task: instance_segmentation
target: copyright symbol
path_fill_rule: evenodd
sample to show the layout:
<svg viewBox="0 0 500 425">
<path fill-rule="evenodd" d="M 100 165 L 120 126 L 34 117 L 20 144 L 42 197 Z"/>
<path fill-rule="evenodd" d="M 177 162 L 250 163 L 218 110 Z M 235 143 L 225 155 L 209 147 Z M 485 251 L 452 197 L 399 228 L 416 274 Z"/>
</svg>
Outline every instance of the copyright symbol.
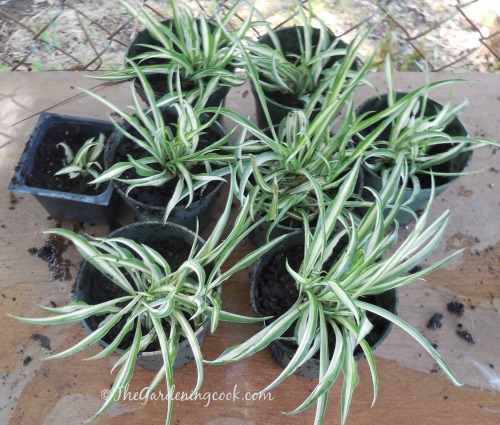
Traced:
<svg viewBox="0 0 500 425">
<path fill-rule="evenodd" d="M 110 394 L 110 390 L 108 389 L 103 389 L 101 392 L 101 397 L 103 400 L 107 400 Z"/>
</svg>

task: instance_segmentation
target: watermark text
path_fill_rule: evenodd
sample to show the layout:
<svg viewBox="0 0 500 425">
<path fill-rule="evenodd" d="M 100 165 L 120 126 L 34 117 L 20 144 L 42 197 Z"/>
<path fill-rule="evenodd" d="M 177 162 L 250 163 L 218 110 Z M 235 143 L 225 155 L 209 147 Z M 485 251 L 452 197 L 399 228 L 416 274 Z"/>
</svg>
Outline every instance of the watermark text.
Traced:
<svg viewBox="0 0 500 425">
<path fill-rule="evenodd" d="M 272 401 L 274 398 L 271 393 L 240 391 L 237 385 L 234 386 L 232 391 L 220 392 L 192 392 L 176 391 L 174 385 L 171 394 L 157 390 L 152 390 L 148 387 L 144 387 L 139 391 L 130 391 L 128 383 L 124 388 L 121 389 L 113 395 L 114 401 L 136 401 L 144 405 L 151 401 L 164 401 L 168 400 L 177 401 L 195 401 L 199 400 L 204 402 L 204 407 L 208 407 L 212 402 L 225 401 L 235 402 L 240 401 Z M 110 389 L 105 389 L 101 391 L 101 396 L 103 400 L 108 400 L 112 395 Z"/>
</svg>

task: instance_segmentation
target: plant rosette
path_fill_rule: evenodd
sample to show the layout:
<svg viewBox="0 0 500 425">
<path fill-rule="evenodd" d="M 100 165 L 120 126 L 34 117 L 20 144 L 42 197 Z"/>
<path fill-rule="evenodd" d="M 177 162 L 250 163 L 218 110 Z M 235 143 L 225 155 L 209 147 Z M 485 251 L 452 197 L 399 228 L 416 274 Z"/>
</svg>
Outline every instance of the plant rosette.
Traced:
<svg viewBox="0 0 500 425">
<path fill-rule="evenodd" d="M 110 136 L 113 131 L 112 123 L 106 121 L 42 112 L 21 157 L 9 186 L 9 190 L 33 195 L 47 211 L 51 216 L 62 219 L 82 221 L 97 224 L 109 224 L 113 219 L 116 198 L 111 183 L 106 183 L 101 185 L 89 184 L 93 178 L 92 173 L 79 173 L 75 176 L 57 174 L 61 169 L 67 165 L 67 149 L 77 152 L 89 139 L 97 139 L 102 135 L 106 138 Z M 92 159 L 97 162 L 102 162 L 102 155 Z M 64 148 L 60 143 L 66 144 Z"/>
<path fill-rule="evenodd" d="M 132 61 L 139 67 L 150 83 L 158 100 L 177 91 L 177 74 L 180 78 L 182 90 L 187 101 L 193 104 L 197 103 L 201 106 L 219 106 L 225 98 L 230 88 L 243 84 L 244 78 L 235 74 L 234 69 L 240 62 L 237 46 L 229 42 L 232 36 L 240 38 L 249 29 L 251 14 L 242 24 L 240 28 L 229 31 L 225 28 L 237 12 L 242 0 L 238 1 L 222 16 L 217 16 L 217 23 L 212 23 L 205 16 L 194 17 L 190 9 L 179 7 L 178 2 L 170 0 L 173 18 L 159 22 L 155 19 L 142 6 L 138 10 L 125 1 L 121 0 L 121 4 L 145 27 L 128 47 L 125 66 L 123 70 L 108 72 L 96 78 L 112 81 L 120 81 L 137 77 L 135 69 L 129 65 Z M 142 85 L 135 81 L 139 95 L 149 104 L 150 100 L 145 94 Z"/>
<path fill-rule="evenodd" d="M 84 91 L 106 105 L 124 120 L 121 124 L 113 121 L 116 130 L 105 151 L 105 162 L 106 170 L 92 182 L 97 183 L 113 180 L 118 193 L 131 205 L 139 219 L 153 219 L 176 222 L 195 230 L 199 219 L 201 226 L 209 221 L 209 214 L 234 161 L 234 153 L 227 147 L 236 129 L 227 134 L 217 121 L 218 116 L 217 109 L 209 111 L 190 104 L 185 100 L 181 91 L 169 98 L 157 103 L 151 87 L 144 74 L 135 64 L 130 64 L 134 68 L 148 98 L 150 107 L 143 111 L 138 99 L 135 90 L 132 86 L 133 115 L 117 107 L 102 97 L 91 92 Z"/>
<path fill-rule="evenodd" d="M 346 55 L 349 46 L 324 26 L 316 28 L 305 25 L 282 28 L 269 32 L 261 37 L 255 42 L 250 42 L 248 49 L 250 53 L 250 58 L 259 71 L 259 83 L 264 91 L 266 106 L 273 124 L 279 124 L 292 110 L 305 109 L 310 96 L 330 78 L 339 73 L 339 64 Z M 256 89 L 256 85 L 252 82 L 252 91 L 254 95 L 257 115 L 257 121 L 261 127 L 269 125 Z M 358 66 L 355 58 L 348 66 L 351 71 L 358 71 Z M 318 114 L 323 106 L 317 106 L 310 113 L 311 119 Z M 322 91 L 326 91 L 326 87 L 322 87 Z"/>
<path fill-rule="evenodd" d="M 156 58 L 156 55 L 161 56 L 161 43 L 153 37 L 151 33 L 145 28 L 143 31 L 139 32 L 135 38 L 128 47 L 125 55 L 126 59 L 125 67 L 130 68 L 129 61 L 133 61 L 139 64 L 151 85 L 156 98 L 159 99 L 172 92 L 171 82 L 167 73 L 168 69 L 175 65 L 173 62 L 166 59 Z M 213 91 L 207 99 L 205 106 L 212 106 L 216 107 L 224 103 L 226 97 L 230 90 L 230 86 L 221 86 Z M 196 81 L 191 80 L 185 76 L 181 76 L 181 86 L 184 93 L 197 92 Z M 170 32 L 174 23 L 173 18 L 158 22 L 159 29 Z M 141 84 L 135 79 L 134 84 L 138 93 L 143 100 L 148 101 Z M 234 72 L 234 66 L 229 65 L 224 71 Z M 214 24 L 207 22 L 207 24 L 212 33 L 215 28 Z"/>
<path fill-rule="evenodd" d="M 192 246 L 204 244 L 203 239 L 190 230 L 177 224 L 141 221 L 127 225 L 112 232 L 106 237 L 109 239 L 126 238 L 138 244 L 144 244 L 158 252 L 163 258 L 167 259 L 172 272 L 177 271 L 180 265 L 188 259 Z M 89 305 L 95 305 L 108 302 L 116 298 L 126 296 L 127 292 L 120 288 L 111 280 L 105 276 L 87 260 L 82 264 L 76 280 L 75 302 L 81 301 Z M 158 342 L 148 346 L 145 350 L 138 353 L 136 363 L 141 367 L 154 370 L 158 370 L 164 365 L 162 352 Z M 173 367 L 178 368 L 192 360 L 194 356 L 189 340 L 181 336 Z M 189 322 L 200 347 L 203 342 L 206 333 L 210 326 L 210 317 L 199 316 Z M 121 331 L 125 320 L 123 320 L 110 330 L 99 342 L 103 347 L 107 348 Z M 82 321 L 83 326 L 90 334 L 98 329 L 106 318 L 105 316 L 98 317 L 92 316 Z M 130 335 L 129 340 L 123 339 L 114 352 L 120 356 L 124 355 L 126 349 L 131 345 L 134 336 Z M 162 321 L 168 334 L 171 324 L 163 319 Z M 218 286 L 216 290 L 217 297 L 220 297 L 222 287 Z M 217 271 L 216 277 L 220 277 L 220 271 Z M 147 333 L 148 329 L 143 329 L 143 334 Z M 211 269 L 204 272 L 210 273 Z"/>
<path fill-rule="evenodd" d="M 317 146 L 315 159 L 319 162 L 305 160 L 302 164 L 302 158 L 294 158 L 299 160 L 294 166 L 286 161 L 294 156 L 289 150 L 292 146 L 283 144 L 281 153 L 265 151 L 256 156 L 246 163 L 242 161 L 239 168 L 241 189 L 236 193 L 241 203 L 247 198 L 251 199 L 256 220 L 265 219 L 251 235 L 258 246 L 278 236 L 306 227 L 313 229 L 317 226 L 319 206 L 337 203 L 342 206 L 342 214 L 348 215 L 351 208 L 361 202 L 356 190 L 361 191 L 363 179 L 360 164 L 355 158 L 359 154 L 353 153 L 341 163 L 337 152 L 323 156 L 322 148 Z M 307 147 L 299 143 L 294 147 L 306 155 L 316 149 L 311 146 Z M 343 169 L 337 169 L 335 164 Z"/>
<path fill-rule="evenodd" d="M 105 238 L 87 238 L 64 229 L 54 229 L 45 233 L 57 234 L 69 239 L 86 260 L 78 277 L 77 301 L 62 307 L 41 307 L 52 316 L 37 318 L 12 316 L 24 322 L 41 325 L 58 324 L 85 320 L 90 333 L 73 346 L 48 358 L 55 359 L 75 354 L 93 344 L 103 341 L 104 349 L 92 358 L 102 358 L 118 350 L 119 357 L 112 369 L 119 368 L 107 399 L 94 418 L 112 406 L 120 392 L 131 381 L 136 364 L 158 369 L 148 388 L 148 395 L 163 379 L 166 383 L 168 396 L 166 424 L 170 423 L 172 412 L 172 396 L 175 387 L 173 369 L 194 357 L 198 378 L 192 393 L 195 397 L 203 382 L 203 358 L 200 345 L 208 317 L 211 333 L 215 331 L 220 320 L 243 323 L 251 323 L 261 320 L 222 311 L 219 287 L 237 272 L 251 265 L 265 252 L 282 239 L 277 239 L 267 245 L 249 253 L 221 274 L 221 267 L 238 245 L 253 229 L 249 215 L 249 203 L 244 205 L 237 216 L 229 233 L 222 239 L 231 211 L 232 201 L 230 196 L 211 234 L 205 242 L 187 229 L 172 223 L 135 223 L 125 227 Z M 88 280 L 83 274 L 91 274 Z"/>
<path fill-rule="evenodd" d="M 257 246 L 262 246 L 268 240 L 303 229 L 303 223 L 298 214 L 294 216 L 285 216 L 282 221 L 278 222 L 266 220 L 252 232 L 251 237 Z M 288 181 L 281 192 L 285 195 L 292 192 L 303 183 L 303 177 L 290 167 L 288 170 L 282 165 L 288 163 L 286 154 L 281 157 L 276 157 L 267 164 L 259 167 L 259 171 L 265 179 L 266 178 L 264 169 L 269 168 L 275 177 L 280 175 L 282 176 L 276 179 L 279 187 L 281 178 Z M 355 182 L 354 189 L 349 202 L 355 199 L 361 199 L 364 179 L 362 169 L 359 167 Z M 294 143 L 291 135 L 287 130 L 285 133 L 290 135 L 290 141 L 280 130 L 280 125 L 274 126 L 274 134 L 280 134 L 278 138 L 284 146 L 291 147 Z M 338 187 L 334 187 L 325 190 L 325 202 L 331 202 L 335 199 L 338 191 Z M 326 156 L 328 163 L 344 164 L 349 160 L 338 160 L 334 151 L 330 151 L 331 157 Z M 289 124 L 293 125 L 293 122 L 296 118 L 301 119 L 301 112 L 296 112 L 282 122 L 283 127 Z M 252 175 L 248 180 L 245 191 L 250 192 L 258 185 Z M 344 177 L 348 177 L 352 167 L 350 166 L 345 169 L 345 173 L 339 176 L 339 183 L 344 180 Z M 246 140 L 251 146 L 253 151 L 256 146 L 251 136 Z M 255 215 L 257 221 L 267 214 L 258 212 Z M 298 127 L 294 133 L 297 138 L 304 129 Z M 269 128 L 262 131 L 268 137 L 273 137 Z M 313 229 L 316 225 L 316 218 L 312 218 L 309 224 Z M 269 212 L 271 206 L 267 204 L 262 208 L 258 209 Z M 237 156 L 241 156 L 245 149 L 243 146 L 242 150 L 237 150 Z M 263 144 L 263 153 L 270 147 Z M 239 176 L 244 179 L 245 171 Z M 246 168 L 241 164 L 239 170 Z M 318 171 L 326 171 L 326 168 L 322 168 Z M 332 146 L 339 142 L 331 142 Z M 278 198 L 281 196 L 278 189 Z M 297 207 L 303 206 L 298 203 Z M 349 210 L 352 208 L 348 207 L 345 209 Z M 316 208 L 312 208 L 316 213 Z M 311 174 L 316 175 L 313 171 Z M 332 140 L 336 140 L 333 136 Z M 321 152 L 321 156 L 325 156 Z"/>
<path fill-rule="evenodd" d="M 272 221 L 264 221 L 252 232 L 251 237 L 254 242 L 257 246 L 261 246 L 269 240 L 271 240 L 277 237 L 303 230 L 304 226 L 303 221 L 297 218 L 287 218 L 277 224 Z M 355 180 L 355 185 L 352 193 L 347 201 L 349 203 L 354 203 L 354 199 L 361 199 L 363 193 L 364 181 L 364 175 L 363 168 L 359 168 L 357 176 Z M 335 202 L 336 198 L 336 190 L 332 190 L 330 193 L 326 202 Z M 308 223 L 312 231 L 316 227 L 317 223 L 315 218 Z M 346 207 L 346 212 L 354 210 L 354 207 Z M 256 219 L 259 220 L 263 217 L 261 214 L 256 214 Z"/>
<path fill-rule="evenodd" d="M 373 317 L 377 316 L 396 325 L 413 337 L 434 359 L 446 376 L 456 385 L 460 384 L 444 360 L 424 337 L 413 327 L 388 310 L 373 303 L 366 298 L 393 290 L 417 280 L 435 270 L 457 254 L 453 254 L 414 273 L 408 272 L 428 257 L 444 234 L 449 215 L 447 210 L 431 224 L 427 223 L 431 211 L 429 205 L 405 239 L 400 241 L 398 221 L 394 220 L 402 201 L 402 194 L 398 189 L 400 178 L 408 173 L 407 164 L 400 156 L 386 185 L 379 194 L 374 194 L 376 200 L 361 219 L 343 217 L 339 203 L 332 203 L 326 208 L 320 205 L 318 224 L 313 234 L 305 227 L 302 260 L 298 268 L 294 268 L 291 260 L 285 263 L 286 270 L 293 280 L 298 296 L 290 308 L 265 326 L 261 331 L 240 344 L 227 349 L 209 364 L 224 364 L 245 359 L 284 337 L 296 346 L 293 355 L 277 378 L 261 392 L 271 391 L 319 352 L 318 384 L 299 407 L 288 413 L 298 414 L 317 402 L 315 423 L 321 425 L 324 419 L 329 389 L 343 375 L 342 391 L 340 403 L 341 423 L 345 423 L 354 391 L 359 382 L 356 358 L 361 351 L 366 358 L 371 372 L 375 402 L 378 385 L 378 378 L 374 357 L 368 338 L 375 325 Z M 396 205 L 386 218 L 383 213 L 388 205 Z"/>
<path fill-rule="evenodd" d="M 301 230 L 289 234 L 281 243 L 270 250 L 256 263 L 252 272 L 250 284 L 250 296 L 252 308 L 257 317 L 279 317 L 287 312 L 294 304 L 299 297 L 299 291 L 293 278 L 287 270 L 287 265 L 296 270 L 303 261 L 304 249 L 304 234 Z M 279 339 L 273 341 L 268 345 L 274 362 L 283 368 L 287 366 L 295 354 L 298 346 L 293 341 L 292 327 Z M 365 339 L 368 343 L 372 351 L 378 347 L 389 334 L 392 327 L 392 322 L 367 312 L 368 319 L 373 324 L 373 328 Z M 386 310 L 393 314 L 397 314 L 398 294 L 396 288 L 383 293 L 366 296 L 363 300 Z M 319 357 L 318 353 L 296 369 L 295 373 L 301 376 L 309 378 L 315 378 L 319 376 Z M 330 353 L 334 351 L 335 341 L 335 334 L 331 331 L 328 336 Z M 354 354 L 356 360 L 363 358 L 364 354 L 360 347 L 356 347 Z M 265 321 L 263 326 L 271 322 Z M 343 248 L 341 244 L 337 248 Z M 333 262 L 337 259 L 332 257 Z"/>
<path fill-rule="evenodd" d="M 355 126 L 358 133 L 356 139 L 363 143 L 369 142 L 364 161 L 365 175 L 365 185 L 377 191 L 383 186 L 386 174 L 394 165 L 396 158 L 402 155 L 408 165 L 408 177 L 404 199 L 405 211 L 401 210 L 397 218 L 403 223 L 411 220 L 415 213 L 423 209 L 430 197 L 431 187 L 435 185 L 434 194 L 438 195 L 448 188 L 458 177 L 467 173 L 466 169 L 471 159 L 472 150 L 490 145 L 500 147 L 498 142 L 482 138 L 469 137 L 466 127 L 458 117 L 459 113 L 466 107 L 467 101 L 453 105 L 450 100 L 442 105 L 429 97 L 429 92 L 435 88 L 464 80 L 451 79 L 426 84 L 408 93 L 396 92 L 394 88 L 394 72 L 389 56 L 385 63 L 385 76 L 387 87 L 387 94 L 369 99 L 356 110 L 357 119 Z M 374 199 L 366 192 L 369 199 Z"/>
<path fill-rule="evenodd" d="M 137 220 L 163 220 L 165 213 L 165 208 L 174 193 L 178 180 L 174 178 L 159 186 L 141 186 L 129 191 L 131 184 L 126 181 L 133 181 L 140 178 L 136 170 L 131 168 L 113 181 L 115 189 L 124 201 L 133 210 Z M 184 198 L 169 212 L 168 221 L 182 225 L 192 230 L 196 230 L 197 224 L 201 230 L 210 221 L 216 200 L 220 195 L 224 182 L 219 180 L 214 180 L 209 184 L 193 192 L 193 201 L 187 207 L 188 199 Z M 106 146 L 104 157 L 105 168 L 109 170 L 114 164 L 126 162 L 129 155 L 135 159 L 139 159 L 146 155 L 146 151 L 139 146 L 122 132 L 115 130 Z M 198 150 L 207 149 L 213 143 L 225 138 L 226 134 L 219 122 L 215 121 L 200 137 L 198 144 Z M 178 115 L 174 109 L 163 107 L 162 112 L 166 125 L 171 125 L 174 132 L 173 124 L 177 123 Z M 207 173 L 204 166 L 195 166 L 195 169 L 189 168 L 189 172 L 195 174 L 197 169 L 199 174 Z M 128 134 L 131 130 L 131 126 L 125 122 L 121 126 Z M 200 118 L 205 124 L 209 121 L 208 115 Z"/>
<path fill-rule="evenodd" d="M 465 174 L 472 158 L 472 151 L 465 150 L 445 161 L 432 167 L 435 184 L 435 196 L 438 196 L 450 187 L 460 175 Z M 420 212 L 429 201 L 431 194 L 431 175 L 426 172 L 422 173 L 416 171 L 415 175 L 419 183 L 419 188 L 415 191 L 413 187 L 405 187 L 404 192 L 404 202 L 406 206 L 416 213 Z M 387 93 L 378 97 L 374 97 L 367 100 L 356 110 L 356 114 L 360 116 L 368 112 L 373 115 L 388 108 Z M 453 138 L 461 138 L 465 139 L 469 137 L 468 132 L 463 122 L 456 116 L 442 129 L 442 133 Z M 369 187 L 379 192 L 383 185 L 383 179 L 379 172 L 375 171 L 364 162 L 363 167 L 366 187 Z M 426 102 L 426 108 L 423 116 L 435 117 L 438 112 L 443 109 L 443 105 L 432 99 L 428 98 Z M 439 145 L 430 148 L 426 155 L 431 156 L 441 154 L 447 150 L 453 150 L 456 146 L 451 142 L 446 145 Z M 406 223 L 412 220 L 413 215 L 406 211 L 401 210 L 397 218 L 400 223 Z M 389 126 L 380 137 L 385 140 L 390 136 L 391 126 Z M 367 199 L 373 199 L 370 191 L 365 190 L 362 195 Z M 396 100 L 400 99 L 409 93 L 397 93 Z M 370 134 L 370 128 L 360 134 Z M 374 123 L 372 129 L 376 127 L 378 123 Z"/>
<path fill-rule="evenodd" d="M 264 217 L 265 221 L 254 235 L 258 243 L 269 239 L 294 227 L 315 227 L 320 204 L 327 205 L 332 202 L 341 205 L 343 214 L 348 214 L 349 209 L 365 203 L 357 194 L 363 186 L 362 181 L 361 165 L 368 142 L 354 145 L 353 140 L 355 124 L 351 90 L 346 90 L 337 99 L 338 91 L 331 92 L 332 100 L 314 119 L 309 120 L 304 111 L 293 111 L 278 125 L 264 131 L 248 119 L 226 109 L 219 109 L 220 114 L 226 116 L 244 129 L 236 143 L 235 150 L 238 185 L 236 189 L 237 197 L 241 204 L 249 197 L 252 201 L 252 215 L 257 218 Z M 344 119 L 334 133 L 330 130 L 338 120 L 338 114 L 347 106 Z"/>
</svg>

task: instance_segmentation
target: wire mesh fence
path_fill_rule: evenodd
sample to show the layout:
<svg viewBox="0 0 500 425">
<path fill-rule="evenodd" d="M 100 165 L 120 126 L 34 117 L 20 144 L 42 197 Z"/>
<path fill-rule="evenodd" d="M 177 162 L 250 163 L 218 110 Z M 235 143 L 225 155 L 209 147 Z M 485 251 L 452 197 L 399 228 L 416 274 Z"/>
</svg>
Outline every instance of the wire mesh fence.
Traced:
<svg viewBox="0 0 500 425">
<path fill-rule="evenodd" d="M 347 41 L 354 37 L 356 30 L 375 22 L 380 22 L 369 39 L 363 53 L 369 54 L 376 49 L 378 61 L 390 53 L 397 68 L 403 71 L 416 70 L 424 63 L 431 72 L 448 69 L 487 72 L 500 72 L 500 6 L 498 1 L 476 0 L 465 2 L 453 0 L 382 1 L 372 0 L 310 0 L 309 5 L 334 33 Z M 36 70 L 109 70 L 121 67 L 128 43 L 140 28 L 119 3 L 103 0 L 0 0 L 0 70 L 27 71 Z M 275 26 L 294 24 L 295 0 L 255 1 L 256 8 Z M 211 16 L 228 6 L 229 0 L 185 0 L 181 2 L 195 12 Z M 141 0 L 141 4 L 160 20 L 169 17 L 168 1 Z"/>
</svg>

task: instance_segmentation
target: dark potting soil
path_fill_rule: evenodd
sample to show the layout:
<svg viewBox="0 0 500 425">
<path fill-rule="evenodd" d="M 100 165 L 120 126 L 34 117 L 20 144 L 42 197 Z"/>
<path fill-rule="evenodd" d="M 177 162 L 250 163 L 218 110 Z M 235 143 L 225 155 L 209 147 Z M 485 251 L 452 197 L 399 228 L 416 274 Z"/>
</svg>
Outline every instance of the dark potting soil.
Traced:
<svg viewBox="0 0 500 425">
<path fill-rule="evenodd" d="M 255 287 L 255 294 L 256 306 L 261 316 L 279 316 L 285 313 L 295 302 L 298 299 L 299 293 L 295 282 L 286 269 L 286 259 L 293 270 L 297 270 L 303 258 L 303 246 L 296 246 L 284 253 L 280 253 L 274 256 L 272 260 L 261 270 L 260 277 Z"/>
<path fill-rule="evenodd" d="M 274 256 L 272 260 L 262 269 L 260 278 L 255 287 L 255 295 L 256 306 L 260 316 L 273 316 L 278 317 L 282 315 L 291 308 L 298 298 L 299 294 L 295 281 L 286 269 L 286 260 L 292 269 L 298 271 L 300 264 L 303 260 L 304 248 L 301 244 L 288 250 L 284 253 L 280 253 Z M 373 346 L 384 334 L 387 321 L 379 316 L 367 311 L 367 317 L 374 326 L 372 330 L 365 338 L 369 345 Z M 335 344 L 335 335 L 333 330 L 329 325 L 328 329 L 329 347 L 330 354 L 333 355 Z M 339 244 L 337 250 L 334 250 L 332 257 L 325 265 L 325 267 L 330 267 L 335 259 L 340 253 L 343 246 Z M 294 324 L 287 330 L 282 337 L 292 337 L 294 333 Z M 376 304 L 376 298 L 373 296 L 367 296 L 362 299 L 370 304 Z M 296 345 L 289 341 L 283 339 L 282 343 L 291 348 L 296 348 Z M 362 349 L 358 346 L 355 351 L 355 355 L 361 353 Z M 319 351 L 313 358 L 319 359 Z M 265 323 L 272 323 L 272 319 Z"/>
<path fill-rule="evenodd" d="M 286 107 L 303 110 L 305 107 L 305 103 L 301 100 L 297 99 L 296 96 L 290 94 L 284 93 L 277 91 L 272 92 L 265 92 L 266 96 L 275 102 Z"/>
<path fill-rule="evenodd" d="M 83 301 L 93 305 L 104 302 L 114 298 L 128 295 L 125 291 L 112 282 L 111 280 L 95 270 L 88 293 L 88 298 Z M 177 270 L 180 266 L 188 257 L 191 247 L 187 242 L 172 237 L 167 243 L 160 243 L 156 241 L 145 241 L 144 243 L 156 250 L 167 260 L 173 272 Z M 123 317 L 102 339 L 108 344 L 112 342 L 119 333 L 125 324 L 128 317 Z M 127 349 L 131 344 L 134 337 L 134 328 L 123 337 L 118 349 Z M 86 319 L 87 325 L 93 330 L 97 329 L 101 321 L 105 319 L 105 316 L 93 316 Z M 155 351 L 160 350 L 159 342 L 155 340 L 147 347 L 146 351 Z M 163 319 L 162 322 L 164 324 L 167 335 L 170 329 L 170 326 L 167 320 Z M 143 335 L 148 332 L 143 327 Z M 122 307 L 127 303 L 123 303 L 118 305 Z"/>
<path fill-rule="evenodd" d="M 57 143 L 65 143 L 70 146 L 72 150 L 75 154 L 87 139 L 87 137 L 82 135 L 80 129 L 80 125 L 76 124 L 74 128 L 68 129 L 49 128 L 46 135 L 46 139 L 50 143 L 41 143 L 35 157 L 35 161 L 32 173 L 26 175 L 26 182 L 28 186 L 58 191 L 92 196 L 96 196 L 100 194 L 106 189 L 107 185 L 103 184 L 98 187 L 87 184 L 94 179 L 92 176 L 78 177 L 73 179 L 69 178 L 69 174 L 56 176 L 54 174 L 66 165 L 65 150 L 61 147 L 57 147 Z M 102 156 L 98 160 L 102 165 L 103 161 Z"/>
<path fill-rule="evenodd" d="M 146 78 L 150 85 L 157 101 L 158 100 L 170 92 L 168 78 L 165 74 L 151 74 L 146 76 Z M 181 80 L 181 88 L 183 92 L 188 92 L 193 90 L 197 87 L 193 82 L 186 80 L 183 77 Z M 140 95 L 143 100 L 147 102 L 147 98 L 145 92 L 141 84 L 138 80 L 135 80 L 134 83 L 135 88 Z M 148 63 L 148 65 L 158 64 L 160 65 L 166 63 L 163 61 L 159 61 L 158 59 L 157 63 Z"/>
<path fill-rule="evenodd" d="M 31 336 L 31 340 L 32 339 L 39 342 L 42 348 L 48 351 L 51 351 L 51 344 L 50 346 L 51 340 L 46 336 L 41 334 L 35 333 L 34 332 Z"/>
<path fill-rule="evenodd" d="M 427 329 L 434 329 L 441 328 L 442 326 L 443 315 L 440 313 L 435 313 L 429 320 L 427 325 Z"/>
<path fill-rule="evenodd" d="M 66 239 L 61 236 L 54 234 L 47 235 L 44 246 L 39 249 L 34 247 L 29 249 L 29 251 L 32 255 L 37 254 L 39 258 L 48 263 L 48 268 L 52 275 L 53 279 L 58 280 L 67 281 L 72 279 L 70 268 L 72 264 L 70 260 L 62 258 L 62 254 L 67 250 L 69 243 Z"/>
<path fill-rule="evenodd" d="M 465 310 L 464 309 L 464 304 L 459 302 L 452 301 L 452 302 L 447 303 L 447 307 L 448 311 L 455 314 L 460 317 L 463 316 Z"/>
<path fill-rule="evenodd" d="M 474 344 L 475 342 L 472 336 L 467 330 L 463 330 L 457 329 L 457 335 L 466 341 L 470 344 Z"/>
<path fill-rule="evenodd" d="M 144 204 L 163 208 L 167 205 L 173 194 L 179 179 L 175 178 L 158 187 L 150 186 L 145 186 L 132 190 L 129 194 L 130 197 Z M 131 155 L 135 159 L 143 158 L 149 155 L 146 151 L 138 146 L 129 139 L 123 138 L 116 150 L 114 162 L 127 161 L 127 155 Z M 201 150 L 220 139 L 220 133 L 210 130 L 199 138 L 198 150 Z M 212 192 L 220 183 L 216 181 L 208 184 L 206 187 L 196 190 L 193 197 L 193 202 L 201 199 L 204 195 Z M 141 178 L 133 168 L 123 173 L 121 178 L 128 179 Z M 202 165 L 195 165 L 188 169 L 193 174 L 204 173 L 206 168 Z M 130 185 L 120 182 L 115 182 L 125 193 Z M 188 203 L 188 198 L 185 198 L 177 205 L 184 206 Z M 149 164 L 154 168 L 156 164 Z M 132 130 L 131 134 L 135 135 Z"/>
</svg>

